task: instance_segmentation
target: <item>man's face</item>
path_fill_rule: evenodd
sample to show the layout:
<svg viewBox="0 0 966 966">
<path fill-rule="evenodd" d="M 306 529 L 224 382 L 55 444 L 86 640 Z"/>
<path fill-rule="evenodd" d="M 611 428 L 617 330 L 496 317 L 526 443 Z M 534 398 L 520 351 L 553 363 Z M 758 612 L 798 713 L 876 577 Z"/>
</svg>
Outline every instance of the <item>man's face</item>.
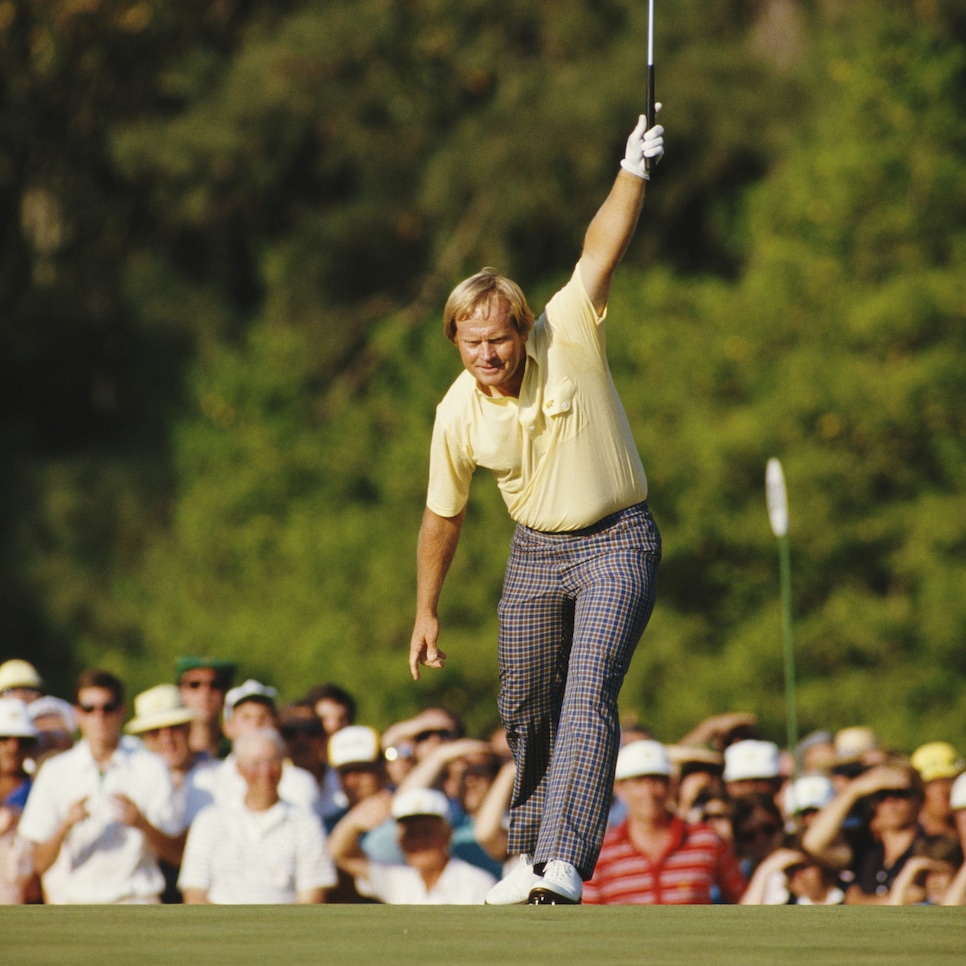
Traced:
<svg viewBox="0 0 966 966">
<path fill-rule="evenodd" d="M 107 744 L 114 744 L 120 739 L 121 725 L 125 712 L 125 706 L 114 694 L 111 690 L 100 687 L 87 687 L 80 690 L 75 708 L 78 726 L 82 734 L 87 740 Z"/>
<path fill-rule="evenodd" d="M 383 765 L 378 763 L 366 764 L 361 763 L 344 766 L 338 769 L 339 780 L 343 791 L 350 805 L 353 806 L 359 802 L 378 793 L 385 786 L 385 769 Z"/>
<path fill-rule="evenodd" d="M 326 759 L 326 736 L 322 723 L 311 708 L 294 707 L 284 710 L 279 717 L 279 730 L 286 744 L 289 758 L 297 766 L 313 772 L 317 771 Z"/>
<path fill-rule="evenodd" d="M 476 380 L 481 390 L 488 395 L 518 396 L 525 369 L 527 335 L 519 332 L 511 322 L 505 302 L 496 298 L 478 305 L 470 317 L 456 322 L 455 342 L 464 366 Z"/>
<path fill-rule="evenodd" d="M 331 698 L 322 698 L 315 704 L 315 711 L 323 725 L 326 735 L 330 736 L 339 730 L 351 724 L 347 708 L 342 704 Z"/>
<path fill-rule="evenodd" d="M 924 783 L 923 787 L 924 795 L 924 811 L 934 816 L 944 818 L 948 817 L 951 811 L 950 802 L 954 778 L 940 778 Z"/>
<path fill-rule="evenodd" d="M 0 735 L 0 777 L 9 776 L 23 776 L 24 762 L 35 746 L 35 740 L 28 737 L 10 736 Z"/>
<path fill-rule="evenodd" d="M 916 824 L 921 801 L 910 786 L 881 790 L 877 795 L 875 801 L 875 823 L 877 828 L 881 830 L 903 830 L 911 827 Z"/>
<path fill-rule="evenodd" d="M 667 803 L 669 795 L 669 780 L 665 777 L 648 775 L 624 779 L 616 783 L 615 788 L 618 796 L 626 803 L 630 816 L 641 821 L 651 822 L 664 819 L 668 815 Z"/>
<path fill-rule="evenodd" d="M 74 745 L 74 735 L 66 721 L 56 714 L 40 715 L 34 719 L 33 724 L 38 733 L 35 752 L 38 757 L 48 754 L 68 750 Z"/>
<path fill-rule="evenodd" d="M 275 728 L 276 718 L 274 710 L 264 702 L 259 700 L 247 700 L 237 705 L 225 725 L 225 732 L 232 741 L 236 741 L 244 735 L 263 728 Z"/>
<path fill-rule="evenodd" d="M 437 866 L 444 856 L 448 856 L 451 831 L 445 820 L 436 816 L 413 816 L 398 821 L 398 840 L 407 864 L 417 869 Z"/>
<path fill-rule="evenodd" d="M 192 755 L 189 746 L 188 740 L 190 729 L 189 723 L 180 725 L 168 726 L 143 732 L 141 738 L 148 749 L 163 758 L 171 770 L 181 770 L 186 768 L 190 763 Z"/>
<path fill-rule="evenodd" d="M 200 715 L 201 719 L 207 722 L 213 721 L 220 715 L 223 708 L 227 688 L 224 679 L 214 668 L 198 668 L 184 672 L 179 683 L 181 696 L 185 705 Z"/>
<path fill-rule="evenodd" d="M 248 746 L 243 757 L 237 759 L 236 766 L 250 791 L 264 793 L 270 797 L 275 794 L 282 774 L 282 757 L 273 742 L 258 740 Z"/>
</svg>

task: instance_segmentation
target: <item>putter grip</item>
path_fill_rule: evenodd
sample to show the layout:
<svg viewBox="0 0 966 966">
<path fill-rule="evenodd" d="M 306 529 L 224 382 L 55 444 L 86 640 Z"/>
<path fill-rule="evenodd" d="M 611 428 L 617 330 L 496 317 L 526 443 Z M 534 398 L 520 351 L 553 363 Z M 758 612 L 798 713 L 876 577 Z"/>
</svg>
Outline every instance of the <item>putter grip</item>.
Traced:
<svg viewBox="0 0 966 966">
<path fill-rule="evenodd" d="M 656 114 L 655 107 L 654 78 L 654 67 L 652 63 L 647 66 L 646 101 L 645 113 L 648 130 L 654 126 Z M 652 162 L 650 158 L 645 158 L 645 171 L 649 172 L 652 168 Z"/>
</svg>

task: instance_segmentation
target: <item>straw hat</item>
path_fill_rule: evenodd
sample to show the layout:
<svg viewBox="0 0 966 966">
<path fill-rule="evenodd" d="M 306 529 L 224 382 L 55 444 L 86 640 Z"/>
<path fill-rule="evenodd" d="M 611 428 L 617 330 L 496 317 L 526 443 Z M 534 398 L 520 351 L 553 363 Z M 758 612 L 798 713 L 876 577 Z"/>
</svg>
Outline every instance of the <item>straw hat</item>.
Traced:
<svg viewBox="0 0 966 966">
<path fill-rule="evenodd" d="M 135 716 L 124 728 L 129 734 L 140 734 L 147 731 L 189 723 L 197 718 L 197 714 L 183 704 L 178 687 L 172 684 L 161 684 L 139 694 L 134 700 Z"/>
</svg>

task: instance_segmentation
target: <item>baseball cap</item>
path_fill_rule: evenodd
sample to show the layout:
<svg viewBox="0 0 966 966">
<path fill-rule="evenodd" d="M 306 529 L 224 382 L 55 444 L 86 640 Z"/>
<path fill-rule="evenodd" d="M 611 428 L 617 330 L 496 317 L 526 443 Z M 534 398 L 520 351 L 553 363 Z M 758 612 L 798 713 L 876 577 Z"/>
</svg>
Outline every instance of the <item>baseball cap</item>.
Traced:
<svg viewBox="0 0 966 966">
<path fill-rule="evenodd" d="M 265 685 L 253 679 L 248 679 L 240 686 L 230 689 L 225 696 L 224 712 L 225 720 L 229 719 L 236 706 L 246 701 L 254 700 L 271 705 L 274 709 L 277 692 L 275 688 Z"/>
<path fill-rule="evenodd" d="M 337 731 L 330 737 L 328 747 L 328 761 L 331 767 L 337 768 L 352 764 L 371 764 L 382 759 L 379 734 L 371 727 L 359 725 L 350 725 Z"/>
<path fill-rule="evenodd" d="M 834 738 L 835 755 L 837 763 L 845 764 L 859 761 L 863 755 L 880 747 L 878 736 L 872 728 L 865 726 L 850 726 L 837 731 Z"/>
<path fill-rule="evenodd" d="M 11 737 L 34 738 L 38 735 L 29 716 L 26 703 L 18 698 L 6 697 L 0 699 L 0 737 Z"/>
<path fill-rule="evenodd" d="M 443 792 L 429 788 L 415 788 L 398 793 L 393 797 L 391 811 L 392 817 L 397 820 L 420 816 L 433 816 L 441 818 L 449 824 L 450 820 L 450 812 L 449 801 Z"/>
<path fill-rule="evenodd" d="M 966 765 L 962 757 L 952 745 L 943 741 L 933 741 L 922 745 L 913 752 L 910 759 L 912 766 L 918 771 L 923 782 L 928 782 L 945 778 L 955 778 L 966 770 Z"/>
<path fill-rule="evenodd" d="M 0 694 L 8 689 L 19 688 L 28 688 L 38 690 L 42 688 L 43 682 L 35 667 L 27 661 L 19 659 L 11 659 L 0 665 Z"/>
<path fill-rule="evenodd" d="M 725 763 L 723 777 L 724 782 L 778 778 L 780 774 L 780 753 L 777 745 L 772 742 L 753 739 L 747 739 L 730 744 L 724 751 Z"/>
<path fill-rule="evenodd" d="M 650 776 L 671 776 L 671 766 L 666 749 L 660 742 L 649 739 L 640 739 L 629 743 L 620 749 L 617 760 L 615 780 L 622 780 L 635 777 Z"/>
<path fill-rule="evenodd" d="M 197 714 L 183 704 L 178 686 L 170 684 L 160 684 L 141 693 L 134 699 L 135 717 L 124 727 L 129 734 L 138 734 L 160 728 L 186 724 L 196 719 Z"/>
<path fill-rule="evenodd" d="M 211 669 L 217 671 L 220 677 L 228 684 L 232 682 L 237 671 L 237 665 L 234 661 L 207 656 L 182 656 L 176 661 L 175 668 L 176 677 L 178 681 L 187 671 L 202 669 Z"/>
<path fill-rule="evenodd" d="M 45 695 L 27 704 L 27 710 L 32 722 L 45 717 L 57 717 L 62 721 L 66 730 L 72 732 L 76 731 L 76 723 L 73 706 L 66 700 L 50 695 Z"/>
<path fill-rule="evenodd" d="M 784 811 L 787 816 L 792 816 L 811 809 L 821 809 L 835 797 L 835 789 L 831 779 L 824 775 L 801 775 L 787 786 L 784 797 Z"/>
<path fill-rule="evenodd" d="M 950 805 L 951 809 L 956 810 L 966 808 L 966 773 L 959 776 L 953 784 L 950 799 Z"/>
</svg>

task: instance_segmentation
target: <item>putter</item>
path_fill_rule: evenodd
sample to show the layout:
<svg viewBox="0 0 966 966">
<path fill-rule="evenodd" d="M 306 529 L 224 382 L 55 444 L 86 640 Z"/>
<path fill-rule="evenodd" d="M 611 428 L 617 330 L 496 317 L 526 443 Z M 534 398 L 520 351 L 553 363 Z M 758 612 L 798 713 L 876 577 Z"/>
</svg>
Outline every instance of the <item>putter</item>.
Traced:
<svg viewBox="0 0 966 966">
<path fill-rule="evenodd" d="M 654 0 L 649 0 L 648 5 L 647 69 L 645 100 L 645 110 L 646 122 L 648 130 L 654 126 L 656 114 L 655 105 L 653 40 L 654 32 Z M 652 162 L 651 158 L 645 158 L 645 170 L 649 173 L 652 169 Z"/>
</svg>

